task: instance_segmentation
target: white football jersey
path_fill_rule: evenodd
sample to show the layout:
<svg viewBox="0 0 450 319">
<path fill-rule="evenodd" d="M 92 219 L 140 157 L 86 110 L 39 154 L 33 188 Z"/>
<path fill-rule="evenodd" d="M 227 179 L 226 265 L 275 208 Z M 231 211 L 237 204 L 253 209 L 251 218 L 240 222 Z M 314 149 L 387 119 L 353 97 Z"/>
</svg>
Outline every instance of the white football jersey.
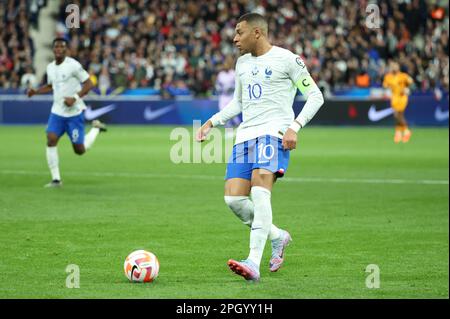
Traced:
<svg viewBox="0 0 450 319">
<path fill-rule="evenodd" d="M 295 84 L 301 77 L 309 76 L 306 66 L 300 57 L 288 50 L 274 45 L 268 52 L 260 56 L 253 56 L 249 53 L 242 56 L 236 62 L 236 82 L 235 97 L 242 108 L 243 121 L 237 131 L 236 144 L 264 135 L 269 135 L 281 137 L 294 120 L 293 104 L 297 89 Z"/>
<path fill-rule="evenodd" d="M 83 68 L 79 62 L 70 57 L 65 57 L 64 61 L 57 66 L 55 60 L 47 66 L 47 83 L 52 85 L 53 93 L 53 103 L 51 112 L 59 116 L 68 117 L 79 115 L 86 107 L 82 99 L 79 99 L 73 106 L 69 107 L 65 105 L 64 100 L 65 97 L 72 97 L 82 89 L 81 83 L 89 79 L 89 75 Z"/>
</svg>

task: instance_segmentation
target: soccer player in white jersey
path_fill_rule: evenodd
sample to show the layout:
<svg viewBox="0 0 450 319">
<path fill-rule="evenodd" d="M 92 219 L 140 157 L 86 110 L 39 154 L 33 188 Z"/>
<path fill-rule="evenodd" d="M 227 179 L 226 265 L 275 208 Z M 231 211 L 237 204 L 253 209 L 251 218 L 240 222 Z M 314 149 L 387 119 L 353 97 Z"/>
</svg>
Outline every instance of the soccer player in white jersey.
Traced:
<svg viewBox="0 0 450 319">
<path fill-rule="evenodd" d="M 71 140 L 74 152 L 79 155 L 84 154 L 93 144 L 100 131 L 106 131 L 105 125 L 97 120 L 92 122 L 92 127 L 86 137 L 84 131 L 84 116 L 83 112 L 86 107 L 82 99 L 93 87 L 93 85 L 89 78 L 89 74 L 85 71 L 79 62 L 70 57 L 66 56 L 67 46 L 67 40 L 63 38 L 56 38 L 53 42 L 53 51 L 55 60 L 47 66 L 47 84 L 36 90 L 30 88 L 27 93 L 29 97 L 38 94 L 44 94 L 53 91 L 53 103 L 46 130 L 47 136 L 47 146 L 46 153 L 48 165 L 52 176 L 52 181 L 44 186 L 47 187 L 61 187 L 62 183 L 59 168 L 59 159 L 57 149 L 57 144 L 61 136 L 66 132 Z"/>
<path fill-rule="evenodd" d="M 298 132 L 310 121 L 324 102 L 322 94 L 307 70 L 306 66 L 300 57 L 285 49 L 272 45 L 268 39 L 268 24 L 260 14 L 248 13 L 239 18 L 235 31 L 234 42 L 241 54 L 236 64 L 235 92 L 233 100 L 221 111 L 212 116 L 197 132 L 196 137 L 197 141 L 204 141 L 211 128 L 223 124 L 231 118 L 242 112 L 243 121 L 238 128 L 233 152 L 227 165 L 224 201 L 243 223 L 251 227 L 250 236 L 250 252 L 247 259 L 239 261 L 230 259 L 227 264 L 232 271 L 248 280 L 257 281 L 260 277 L 260 264 L 267 238 L 271 239 L 272 251 L 269 267 L 272 272 L 277 271 L 283 263 L 285 248 L 291 240 L 290 234 L 272 224 L 271 191 L 276 179 L 282 177 L 287 170 L 290 150 L 296 149 Z M 306 98 L 306 102 L 300 114 L 295 119 L 292 105 L 298 88 Z"/>
</svg>

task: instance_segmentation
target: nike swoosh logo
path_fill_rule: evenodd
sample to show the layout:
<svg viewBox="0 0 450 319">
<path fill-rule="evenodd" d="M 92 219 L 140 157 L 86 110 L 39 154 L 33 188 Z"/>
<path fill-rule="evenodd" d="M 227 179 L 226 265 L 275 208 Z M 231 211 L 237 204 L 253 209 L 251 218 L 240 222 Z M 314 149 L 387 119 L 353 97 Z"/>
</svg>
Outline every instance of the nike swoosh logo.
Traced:
<svg viewBox="0 0 450 319">
<path fill-rule="evenodd" d="M 370 108 L 368 113 L 368 117 L 370 121 L 375 122 L 379 121 L 393 114 L 394 112 L 392 108 L 389 108 L 376 111 L 376 106 L 372 104 Z"/>
<path fill-rule="evenodd" d="M 262 227 L 259 227 L 255 228 L 251 228 L 251 230 L 255 230 L 262 229 Z"/>
<path fill-rule="evenodd" d="M 131 272 L 131 276 L 129 277 L 133 278 L 133 277 L 135 270 L 138 270 L 138 267 L 135 265 L 134 265 Z M 138 277 L 137 275 L 136 277 Z"/>
<path fill-rule="evenodd" d="M 94 110 L 89 106 L 88 105 L 85 111 L 85 119 L 89 121 L 97 118 L 101 116 L 110 112 L 116 108 L 115 104 L 111 104 L 97 109 L 94 109 Z"/>
<path fill-rule="evenodd" d="M 171 105 L 161 108 L 157 110 L 151 110 L 153 109 L 149 106 L 146 107 L 144 111 L 144 119 L 148 121 L 151 121 L 171 111 L 176 107 L 174 106 L 176 105 L 172 104 Z"/>
<path fill-rule="evenodd" d="M 445 111 L 442 110 L 440 106 L 438 106 L 435 111 L 435 119 L 440 122 L 444 121 L 449 119 L 449 110 Z"/>
</svg>

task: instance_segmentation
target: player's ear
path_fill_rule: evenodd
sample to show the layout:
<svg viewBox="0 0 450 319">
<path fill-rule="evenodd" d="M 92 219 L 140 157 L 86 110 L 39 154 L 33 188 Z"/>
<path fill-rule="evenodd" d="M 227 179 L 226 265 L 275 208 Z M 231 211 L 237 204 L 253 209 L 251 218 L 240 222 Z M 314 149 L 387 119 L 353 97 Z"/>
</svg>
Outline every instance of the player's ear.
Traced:
<svg viewBox="0 0 450 319">
<path fill-rule="evenodd" d="M 261 30 L 257 27 L 255 27 L 254 30 L 255 38 L 258 39 L 261 37 Z"/>
</svg>

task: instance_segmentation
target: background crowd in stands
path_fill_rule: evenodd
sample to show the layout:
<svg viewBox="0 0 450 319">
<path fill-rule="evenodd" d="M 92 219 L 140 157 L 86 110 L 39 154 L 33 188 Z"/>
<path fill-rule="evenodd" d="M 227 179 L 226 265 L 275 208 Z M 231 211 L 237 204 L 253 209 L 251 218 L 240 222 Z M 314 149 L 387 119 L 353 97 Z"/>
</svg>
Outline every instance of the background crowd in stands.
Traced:
<svg viewBox="0 0 450 319">
<path fill-rule="evenodd" d="M 367 87 L 380 86 L 389 60 L 394 58 L 415 81 L 415 89 L 425 91 L 439 86 L 448 92 L 449 78 L 448 31 L 448 2 L 431 1 L 415 0 L 379 1 L 380 28 L 370 29 L 366 27 L 368 1 L 324 0 L 317 1 L 299 0 L 286 1 L 280 0 L 253 1 L 249 0 L 174 0 L 71 0 L 61 2 L 57 35 L 67 37 L 70 41 L 71 56 L 79 60 L 88 71 L 101 92 L 105 92 L 114 88 L 129 88 L 152 87 L 165 93 L 188 91 L 197 96 L 207 96 L 214 93 L 214 82 L 226 56 L 231 55 L 237 58 L 237 52 L 233 45 L 234 29 L 238 17 L 244 13 L 252 11 L 262 14 L 268 19 L 270 36 L 272 43 L 288 49 L 303 57 L 312 75 L 324 89 L 331 90 L 353 87 Z M 30 11 L 23 7 L 24 0 L 17 6 L 0 5 L 0 87 L 20 85 L 20 78 L 28 70 L 33 52 L 27 29 L 33 20 Z M 66 29 L 67 4 L 79 4 L 81 19 L 79 29 Z"/>
<path fill-rule="evenodd" d="M 46 5 L 46 0 L 0 0 L 0 88 L 12 88 L 27 87 L 28 84 L 37 85 L 40 80 L 36 78 L 33 64 L 34 48 L 33 42 L 30 36 L 30 28 L 38 28 L 38 17 L 40 9 Z"/>
</svg>

